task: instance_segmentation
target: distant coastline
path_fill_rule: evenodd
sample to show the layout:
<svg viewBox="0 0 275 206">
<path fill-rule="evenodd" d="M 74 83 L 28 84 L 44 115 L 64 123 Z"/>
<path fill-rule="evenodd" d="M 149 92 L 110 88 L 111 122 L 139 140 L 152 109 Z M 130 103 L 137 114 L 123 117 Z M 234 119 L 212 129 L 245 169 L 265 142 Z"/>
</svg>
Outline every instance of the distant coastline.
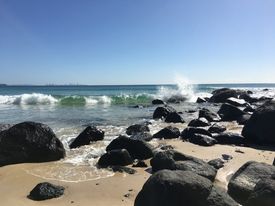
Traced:
<svg viewBox="0 0 275 206">
<path fill-rule="evenodd" d="M 36 84 L 0 84 L 0 87 L 107 87 L 118 86 L 116 87 L 123 86 L 133 86 L 131 87 L 140 86 L 172 86 L 177 84 L 170 83 L 172 84 L 167 83 L 165 84 L 104 84 L 102 85 L 98 84 L 92 85 L 94 84 L 40 84 L 42 85 Z M 195 84 L 197 83 L 193 83 L 189 85 L 198 86 L 206 86 L 225 87 L 235 87 L 233 86 L 240 87 L 252 87 L 250 86 L 257 87 L 275 87 L 275 83 L 201 83 Z"/>
</svg>

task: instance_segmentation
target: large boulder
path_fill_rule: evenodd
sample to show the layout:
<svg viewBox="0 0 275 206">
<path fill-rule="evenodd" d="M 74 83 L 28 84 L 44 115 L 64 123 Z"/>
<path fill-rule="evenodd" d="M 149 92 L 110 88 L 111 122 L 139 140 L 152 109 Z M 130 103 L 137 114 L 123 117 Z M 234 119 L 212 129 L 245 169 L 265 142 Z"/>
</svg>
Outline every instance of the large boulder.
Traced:
<svg viewBox="0 0 275 206">
<path fill-rule="evenodd" d="M 217 143 L 217 140 L 207 135 L 200 134 L 196 134 L 196 132 L 192 137 L 188 139 L 189 141 L 190 142 L 197 145 L 204 146 L 211 146 Z"/>
<path fill-rule="evenodd" d="M 152 140 L 153 136 L 152 137 L 151 133 L 147 132 L 139 132 L 141 133 L 137 133 L 130 136 L 131 139 L 140 140 L 148 141 Z"/>
<path fill-rule="evenodd" d="M 229 145 L 227 144 L 237 145 L 241 145 L 245 144 L 245 138 L 241 135 L 236 133 L 227 132 L 223 133 L 220 133 L 212 136 L 217 140 L 217 144 L 222 144 L 222 145 L 226 144 Z"/>
<path fill-rule="evenodd" d="M 130 135 L 134 135 L 138 133 L 142 133 L 151 131 L 150 130 L 149 127 L 145 124 L 136 124 L 129 126 L 126 130 L 126 134 Z"/>
<path fill-rule="evenodd" d="M 237 206 L 238 204 L 224 191 L 212 185 L 212 182 L 201 176 L 189 171 L 175 171 L 163 170 L 154 174 L 147 180 L 142 189 L 137 196 L 135 200 L 135 206 L 182 206 L 186 205 L 195 206 Z"/>
<path fill-rule="evenodd" d="M 204 108 L 200 110 L 199 111 L 199 118 L 204 118 L 208 120 L 210 122 L 217 122 L 221 120 L 220 116 L 217 114 L 209 110 L 209 109 Z"/>
<path fill-rule="evenodd" d="M 89 126 L 77 136 L 70 145 L 69 145 L 71 149 L 73 148 L 77 148 L 81 146 L 90 144 L 90 142 L 92 142 L 102 140 L 104 139 L 104 131 L 100 130 L 93 126 Z"/>
<path fill-rule="evenodd" d="M 173 107 L 169 106 L 165 106 L 161 107 L 157 107 L 154 112 L 153 115 L 153 119 L 159 119 L 166 118 L 168 115 L 169 114 L 173 112 L 177 112 L 176 111 Z"/>
<path fill-rule="evenodd" d="M 189 122 L 188 126 L 193 127 L 203 127 L 210 126 L 210 124 L 207 119 L 203 118 L 198 118 L 200 119 L 194 119 Z"/>
<path fill-rule="evenodd" d="M 248 200 L 245 204 L 245 206 L 271 206 L 275 205 L 275 180 L 273 179 L 263 179 L 265 180 L 260 180 L 256 185 Z"/>
<path fill-rule="evenodd" d="M 261 106 L 253 113 L 251 117 L 244 126 L 243 130 L 242 131 L 242 135 L 249 141 L 260 144 L 270 144 L 275 145 L 275 124 L 274 126 L 275 118 L 275 101 L 270 101 Z"/>
<path fill-rule="evenodd" d="M 190 171 L 202 176 L 212 181 L 214 181 L 216 174 L 217 171 L 213 167 L 202 160 L 194 157 L 183 154 L 174 150 L 165 150 L 167 151 L 162 151 L 157 153 L 151 160 L 150 162 L 152 167 L 152 171 L 155 172 L 165 169 L 173 170 L 177 170 Z"/>
<path fill-rule="evenodd" d="M 133 159 L 142 159 L 140 160 L 151 158 L 153 155 L 153 150 L 152 146 L 148 143 L 142 140 L 132 139 L 125 136 L 119 136 L 119 137 L 115 139 L 106 147 L 106 151 L 109 151 L 119 149 L 126 149 L 130 154 Z"/>
<path fill-rule="evenodd" d="M 165 122 L 170 123 L 183 123 L 185 122 L 182 116 L 177 112 L 172 112 L 170 113 L 169 113 L 165 119 Z"/>
<path fill-rule="evenodd" d="M 227 192 L 222 189 L 218 187 L 213 186 L 210 194 L 207 199 L 206 203 L 201 206 L 239 206 L 239 204 L 233 199 L 229 196 Z"/>
<path fill-rule="evenodd" d="M 34 187 L 28 196 L 29 199 L 37 201 L 47 200 L 48 199 L 57 198 L 63 195 L 64 193 L 65 188 L 62 186 L 53 185 L 53 184 L 46 182 L 42 182 L 44 183 L 40 183 Z"/>
<path fill-rule="evenodd" d="M 0 166 L 19 163 L 38 162 L 43 162 L 59 160 L 65 156 L 65 150 L 61 142 L 55 135 L 51 128 L 44 124 L 32 122 L 23 122 L 13 126 L 7 130 L 3 131 L 0 135 Z"/>
<path fill-rule="evenodd" d="M 228 103 L 234 106 L 239 107 L 244 107 L 249 106 L 249 102 L 248 104 L 245 100 L 241 99 L 238 99 L 233 97 L 229 98 L 226 100 L 226 103 Z"/>
<path fill-rule="evenodd" d="M 223 103 L 219 111 L 218 112 L 218 113 L 222 119 L 222 121 L 233 121 L 238 119 L 243 115 L 246 113 L 242 111 L 242 110 L 237 107 L 227 103 Z"/>
<path fill-rule="evenodd" d="M 168 126 L 162 129 L 158 132 L 153 135 L 153 138 L 162 139 L 169 139 L 178 138 L 180 136 L 180 132 L 178 128 L 170 126 Z"/>
<path fill-rule="evenodd" d="M 226 88 L 221 88 L 223 89 L 219 89 L 212 92 L 213 95 L 210 97 L 209 102 L 222 103 L 226 102 L 228 98 L 229 98 L 233 97 L 238 98 L 239 92 L 237 90 Z"/>
<path fill-rule="evenodd" d="M 201 128 L 192 127 L 188 127 L 184 129 L 181 133 L 181 135 L 182 139 L 186 140 L 190 139 L 196 135 L 197 134 L 204 135 L 208 135 L 206 136 L 212 137 L 212 135 L 208 130 Z"/>
<path fill-rule="evenodd" d="M 265 163 L 260 163 L 252 161 L 250 161 L 246 163 L 240 168 L 238 170 L 231 178 L 228 185 L 228 193 L 237 201 L 242 204 L 245 204 L 249 197 L 252 193 L 255 186 L 260 180 L 268 179 L 272 178 L 271 177 L 275 172 L 275 166 L 269 165 Z"/>
<path fill-rule="evenodd" d="M 133 163 L 133 160 L 129 153 L 126 149 L 122 149 L 120 150 L 113 150 L 109 151 L 101 156 L 98 161 L 98 163 L 97 163 L 100 168 L 105 168 L 111 166 L 125 166 Z"/>
<path fill-rule="evenodd" d="M 225 131 L 226 131 L 226 127 L 218 124 L 214 124 L 210 127 L 209 127 L 208 131 L 211 133 L 221 133 Z"/>
<path fill-rule="evenodd" d="M 175 171 L 163 170 L 154 174 L 147 180 L 142 189 L 137 196 L 135 200 L 135 206 L 182 206 L 187 204 L 194 206 L 200 206 L 205 205 L 206 200 L 210 193 L 212 188 L 212 184 L 209 180 L 189 171 Z"/>
</svg>

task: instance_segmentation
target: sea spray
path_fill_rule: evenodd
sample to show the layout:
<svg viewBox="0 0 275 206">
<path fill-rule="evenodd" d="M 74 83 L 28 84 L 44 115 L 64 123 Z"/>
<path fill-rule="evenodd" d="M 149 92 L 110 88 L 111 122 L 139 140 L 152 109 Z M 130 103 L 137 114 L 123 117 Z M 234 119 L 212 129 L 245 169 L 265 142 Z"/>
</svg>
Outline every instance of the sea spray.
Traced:
<svg viewBox="0 0 275 206">
<path fill-rule="evenodd" d="M 181 100 L 185 100 L 189 102 L 193 102 L 195 98 L 194 90 L 194 86 L 191 84 L 189 80 L 179 75 L 177 75 L 174 79 L 175 85 L 174 87 L 168 86 L 160 86 L 156 95 L 155 94 L 155 98 L 165 100 L 163 101 L 167 101 L 172 98 L 177 98 Z"/>
</svg>

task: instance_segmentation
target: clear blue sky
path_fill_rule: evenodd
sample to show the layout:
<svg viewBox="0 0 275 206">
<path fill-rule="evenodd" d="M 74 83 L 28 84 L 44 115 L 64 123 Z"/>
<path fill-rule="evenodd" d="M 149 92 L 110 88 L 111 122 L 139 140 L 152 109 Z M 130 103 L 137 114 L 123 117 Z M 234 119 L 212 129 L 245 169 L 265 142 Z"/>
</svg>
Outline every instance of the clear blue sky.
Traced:
<svg viewBox="0 0 275 206">
<path fill-rule="evenodd" d="M 49 83 L 60 84 L 72 83 L 87 84 L 133 84 L 156 83 L 171 83 L 176 75 L 182 75 L 196 83 L 245 82 L 275 82 L 275 0 L 269 0 L 105 0 L 0 0 L 0 83 L 17 84 L 45 84 Z"/>
</svg>

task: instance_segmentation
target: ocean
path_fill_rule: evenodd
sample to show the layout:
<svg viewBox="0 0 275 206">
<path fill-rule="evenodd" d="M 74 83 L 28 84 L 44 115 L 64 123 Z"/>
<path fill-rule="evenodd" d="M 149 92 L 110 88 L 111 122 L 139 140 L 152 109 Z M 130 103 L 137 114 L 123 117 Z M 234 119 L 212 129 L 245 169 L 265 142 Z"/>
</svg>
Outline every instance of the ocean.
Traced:
<svg viewBox="0 0 275 206">
<path fill-rule="evenodd" d="M 65 181 L 79 181 L 104 177 L 113 173 L 96 169 L 97 158 L 105 152 L 105 147 L 115 138 L 119 135 L 125 133 L 125 129 L 132 124 L 139 123 L 146 121 L 151 121 L 150 129 L 152 134 L 168 125 L 160 120 L 152 120 L 152 115 L 156 107 L 150 103 L 154 99 L 159 99 L 166 100 L 172 96 L 183 96 L 188 100 L 180 104 L 173 105 L 177 110 L 183 112 L 183 116 L 186 122 L 197 117 L 197 113 L 187 113 L 184 111 L 195 110 L 205 105 L 195 104 L 197 97 L 210 97 L 213 90 L 225 87 L 232 88 L 247 89 L 252 91 L 254 96 L 266 96 L 275 97 L 275 84 L 208 84 L 192 85 L 183 83 L 175 85 L 118 85 L 112 86 L 108 85 L 104 86 L 0 86 L 0 123 L 5 124 L 9 123 L 13 124 L 25 121 L 34 121 L 43 123 L 48 125 L 52 128 L 67 150 L 67 156 L 61 163 L 82 166 L 89 166 L 87 173 L 89 177 L 76 176 L 73 170 L 77 170 L 77 168 L 68 167 L 70 171 L 64 171 L 67 167 L 63 166 L 61 170 L 59 166 L 55 168 L 50 168 L 48 173 L 40 174 L 38 170 L 29 172 L 35 175 L 50 179 L 61 179 Z M 93 125 L 105 131 L 105 136 L 104 141 L 99 142 L 73 150 L 69 150 L 68 144 L 88 125 Z M 219 106 L 211 105 L 213 110 L 218 110 Z M 177 125 L 180 129 L 182 125 Z"/>
</svg>

